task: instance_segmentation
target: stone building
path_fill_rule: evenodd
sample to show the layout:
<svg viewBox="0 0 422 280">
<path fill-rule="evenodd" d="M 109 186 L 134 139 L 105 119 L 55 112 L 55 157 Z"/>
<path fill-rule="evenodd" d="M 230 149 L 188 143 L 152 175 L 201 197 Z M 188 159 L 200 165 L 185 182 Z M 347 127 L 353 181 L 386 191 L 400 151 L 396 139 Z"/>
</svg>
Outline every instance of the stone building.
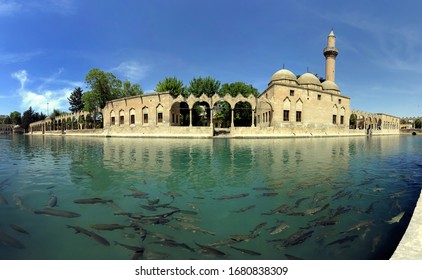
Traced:
<svg viewBox="0 0 422 280">
<path fill-rule="evenodd" d="M 297 76 L 287 69 L 281 69 L 272 75 L 267 88 L 256 97 L 252 96 L 246 98 L 240 95 L 234 97 L 228 94 L 222 97 L 216 94 L 210 97 L 205 95 L 198 97 L 191 95 L 187 98 L 180 96 L 174 97 L 168 93 L 158 93 L 122 98 L 107 102 L 106 106 L 95 116 L 86 112 L 80 112 L 76 114 L 62 115 L 53 120 L 47 120 L 31 124 L 30 128 L 31 132 L 55 132 L 73 134 L 87 133 L 108 136 L 173 136 L 206 137 L 214 136 L 223 132 L 233 137 L 316 136 L 362 134 L 390 134 L 399 133 L 399 118 L 383 114 L 374 114 L 351 110 L 350 105 L 350 97 L 343 95 L 335 82 L 335 66 L 336 58 L 339 52 L 335 45 L 336 38 L 332 30 L 327 38 L 327 46 L 322 50 L 325 57 L 325 81 L 321 80 L 313 74 L 307 73 Z M 222 103 L 228 104 L 231 111 L 230 124 L 225 128 L 221 128 L 215 117 Z M 241 103 L 247 103 L 242 108 L 249 108 L 250 121 L 246 124 L 237 124 L 234 117 Z M 202 110 L 199 120 L 194 120 L 192 112 L 198 105 Z"/>
</svg>

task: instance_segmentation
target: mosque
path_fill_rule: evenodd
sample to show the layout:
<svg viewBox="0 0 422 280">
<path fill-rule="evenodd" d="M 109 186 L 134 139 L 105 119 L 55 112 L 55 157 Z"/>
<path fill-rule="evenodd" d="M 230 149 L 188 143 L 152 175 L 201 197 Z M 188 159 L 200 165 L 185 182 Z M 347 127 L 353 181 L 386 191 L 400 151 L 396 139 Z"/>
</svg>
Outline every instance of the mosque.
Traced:
<svg viewBox="0 0 422 280">
<path fill-rule="evenodd" d="M 223 97 L 216 94 L 210 97 L 205 95 L 198 97 L 191 95 L 187 98 L 180 96 L 174 97 L 166 92 L 129 97 L 108 101 L 104 109 L 99 112 L 95 124 L 89 112 L 80 112 L 72 114 L 65 114 L 52 119 L 48 119 L 30 124 L 30 134 L 83 134 L 109 136 L 160 137 L 211 137 L 224 134 L 230 137 L 300 137 L 381 134 L 399 134 L 400 118 L 381 113 L 368 113 L 350 109 L 350 97 L 343 95 L 335 81 L 335 68 L 336 58 L 340 51 L 335 47 L 336 37 L 333 31 L 328 34 L 327 46 L 322 50 L 325 57 L 325 81 L 321 82 L 314 74 L 308 73 L 298 76 L 286 69 L 281 69 L 273 74 L 267 88 L 256 97 L 252 96 L 244 97 L 240 94 L 234 97 L 228 94 Z M 219 104 L 224 102 L 228 103 L 231 111 L 231 122 L 227 127 L 221 128 L 215 117 L 220 108 Z M 240 103 L 248 103 L 250 110 L 248 123 L 237 124 L 234 117 Z M 193 121 L 192 111 L 197 103 L 204 109 L 201 117 L 207 120 L 199 125 Z"/>
</svg>

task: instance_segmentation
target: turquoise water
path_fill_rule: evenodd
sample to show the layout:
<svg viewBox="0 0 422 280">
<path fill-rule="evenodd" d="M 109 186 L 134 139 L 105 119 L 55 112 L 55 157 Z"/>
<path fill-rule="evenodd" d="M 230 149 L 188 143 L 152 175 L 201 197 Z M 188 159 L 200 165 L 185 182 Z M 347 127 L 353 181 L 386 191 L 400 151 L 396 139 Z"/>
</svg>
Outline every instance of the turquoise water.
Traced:
<svg viewBox="0 0 422 280">
<path fill-rule="evenodd" d="M 422 136 L 400 136 L 296 139 L 165 139 L 15 136 L 0 136 L 0 259 L 258 259 L 389 259 L 407 226 L 418 198 L 422 183 Z M 68 210 L 81 215 L 73 218 L 41 214 L 40 209 Z M 101 230 L 93 228 L 94 224 L 115 224 L 127 226 L 121 229 Z M 79 204 L 74 201 L 89 198 L 103 199 L 102 203 Z M 76 234 L 68 225 L 85 229 L 87 233 Z M 11 228 L 10 223 L 18 226 L 26 232 Z M 129 249 L 119 244 L 145 248 Z M 50 200 L 52 196 L 57 197 L 57 204 Z"/>
</svg>

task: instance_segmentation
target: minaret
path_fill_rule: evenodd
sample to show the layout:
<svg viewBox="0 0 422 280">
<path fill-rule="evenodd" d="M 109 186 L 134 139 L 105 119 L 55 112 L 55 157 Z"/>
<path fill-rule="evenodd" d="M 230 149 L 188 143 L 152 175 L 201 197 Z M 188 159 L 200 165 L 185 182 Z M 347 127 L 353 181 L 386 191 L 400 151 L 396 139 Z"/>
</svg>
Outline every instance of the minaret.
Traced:
<svg viewBox="0 0 422 280">
<path fill-rule="evenodd" d="M 330 81 L 335 82 L 335 61 L 338 54 L 338 50 L 335 46 L 335 42 L 336 38 L 332 29 L 329 35 L 328 34 L 328 39 L 327 46 L 324 50 L 323 53 L 326 59 L 326 80 Z"/>
</svg>

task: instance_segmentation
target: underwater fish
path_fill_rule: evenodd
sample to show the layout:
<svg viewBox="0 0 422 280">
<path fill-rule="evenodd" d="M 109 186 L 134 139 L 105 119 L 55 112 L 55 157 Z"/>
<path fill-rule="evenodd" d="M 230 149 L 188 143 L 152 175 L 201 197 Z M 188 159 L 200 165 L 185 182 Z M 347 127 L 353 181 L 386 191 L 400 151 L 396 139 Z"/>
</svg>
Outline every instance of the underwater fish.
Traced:
<svg viewBox="0 0 422 280">
<path fill-rule="evenodd" d="M 248 235 L 230 235 L 230 238 L 235 241 L 237 242 L 248 241 L 257 237 L 259 235 L 257 234 L 250 234 Z"/>
<path fill-rule="evenodd" d="M 118 245 L 127 249 L 130 250 L 137 252 L 137 253 L 141 253 L 141 257 L 145 249 L 144 247 L 140 247 L 131 245 L 124 244 L 116 241 L 113 242 L 115 243 L 113 244 Z"/>
<path fill-rule="evenodd" d="M 148 202 L 149 205 L 155 205 L 159 203 L 160 199 L 158 198 L 156 199 L 149 199 Z"/>
<path fill-rule="evenodd" d="M 68 228 L 71 228 L 75 230 L 77 234 L 78 233 L 82 233 L 93 239 L 99 243 L 105 246 L 110 246 L 110 243 L 103 237 L 99 235 L 94 232 L 90 231 L 78 226 L 67 225 Z"/>
<path fill-rule="evenodd" d="M 368 227 L 373 224 L 373 220 L 366 220 L 368 221 L 363 221 L 353 226 L 347 230 L 343 232 L 339 232 L 342 233 L 347 233 L 352 231 L 357 230 L 359 231 L 360 229 Z"/>
<path fill-rule="evenodd" d="M 111 203 L 114 201 L 112 200 L 105 199 L 99 198 L 85 198 L 83 199 L 77 199 L 73 201 L 74 203 L 81 204 L 98 204 Z"/>
<path fill-rule="evenodd" d="M 0 230 L 0 242 L 8 246 L 19 249 L 24 249 L 26 248 L 25 245 L 15 238 Z"/>
<path fill-rule="evenodd" d="M 268 212 L 262 213 L 262 215 L 271 215 L 279 213 L 285 213 L 289 211 L 292 207 L 288 205 L 284 204 L 283 204 L 278 207 Z"/>
<path fill-rule="evenodd" d="M 185 249 L 191 252 L 195 252 L 195 250 L 186 244 L 185 243 L 181 243 L 174 241 L 176 240 L 171 240 L 165 239 L 167 240 L 163 240 L 152 242 L 154 244 L 158 244 L 162 246 L 171 247 L 176 247 L 180 248 Z"/>
<path fill-rule="evenodd" d="M 202 249 L 200 250 L 207 254 L 218 256 L 223 256 L 227 255 L 223 252 L 210 246 L 198 244 L 199 243 L 195 242 L 196 245 Z"/>
<path fill-rule="evenodd" d="M 16 231 L 24 234 L 30 235 L 28 231 L 23 228 L 22 227 L 15 224 L 10 224 L 9 226 Z"/>
<path fill-rule="evenodd" d="M 52 194 L 54 195 L 51 195 L 50 200 L 49 198 L 48 205 L 49 207 L 53 207 L 57 206 L 58 199 L 56 195 Z"/>
<path fill-rule="evenodd" d="M 233 195 L 226 195 L 219 197 L 213 199 L 217 200 L 222 200 L 233 199 L 242 198 L 250 195 L 248 194 L 250 193 L 241 193 L 243 194 Z"/>
<path fill-rule="evenodd" d="M 78 213 L 70 211 L 56 209 L 54 208 L 44 208 L 42 209 L 35 209 L 34 208 L 33 213 L 38 214 L 40 214 L 52 216 L 56 216 L 70 218 L 80 217 L 81 215 Z"/>
<path fill-rule="evenodd" d="M 238 210 L 232 211 L 234 213 L 241 213 L 254 208 L 257 206 L 255 205 L 249 205 L 251 206 L 247 206 L 242 208 Z"/>
<path fill-rule="evenodd" d="M 391 224 L 400 222 L 400 221 L 404 215 L 406 213 L 403 211 L 401 212 L 400 213 L 389 220 L 384 222 L 387 222 L 385 223 Z"/>
<path fill-rule="evenodd" d="M 131 227 L 131 226 L 116 224 L 90 224 L 90 227 L 99 230 L 106 230 L 110 231 L 118 229 L 122 229 L 126 228 Z"/>
<path fill-rule="evenodd" d="M 271 197 L 279 195 L 279 193 L 271 192 L 273 193 L 267 193 L 257 194 L 256 197 Z"/>
<path fill-rule="evenodd" d="M 232 246 L 228 246 L 231 248 L 241 252 L 249 255 L 252 255 L 256 256 L 261 255 L 261 253 L 251 250 L 241 248 Z"/>
<path fill-rule="evenodd" d="M 268 222 L 263 222 L 261 223 L 256 226 L 255 227 L 254 229 L 249 232 L 252 234 L 256 234 L 258 231 L 260 229 L 266 225 L 267 223 Z"/>
<path fill-rule="evenodd" d="M 270 233 L 270 235 L 274 235 L 279 233 L 283 231 L 288 228 L 289 228 L 289 225 L 285 223 L 284 223 L 280 224 L 281 225 L 275 227 Z"/>
<path fill-rule="evenodd" d="M 374 253 L 376 249 L 376 248 L 379 243 L 381 239 L 381 237 L 382 236 L 378 235 L 374 237 L 372 241 L 372 247 L 371 252 Z"/>
<path fill-rule="evenodd" d="M 312 230 L 308 231 L 304 231 L 306 232 L 300 231 L 293 234 L 283 241 L 283 245 L 286 247 L 289 246 L 294 246 L 303 243 L 307 239 L 311 237 L 314 231 Z"/>
<path fill-rule="evenodd" d="M 347 236 L 343 238 L 338 239 L 327 244 L 326 247 L 329 246 L 336 244 L 342 244 L 346 242 L 352 242 L 359 236 L 357 235 L 350 235 L 352 236 Z"/>
</svg>

